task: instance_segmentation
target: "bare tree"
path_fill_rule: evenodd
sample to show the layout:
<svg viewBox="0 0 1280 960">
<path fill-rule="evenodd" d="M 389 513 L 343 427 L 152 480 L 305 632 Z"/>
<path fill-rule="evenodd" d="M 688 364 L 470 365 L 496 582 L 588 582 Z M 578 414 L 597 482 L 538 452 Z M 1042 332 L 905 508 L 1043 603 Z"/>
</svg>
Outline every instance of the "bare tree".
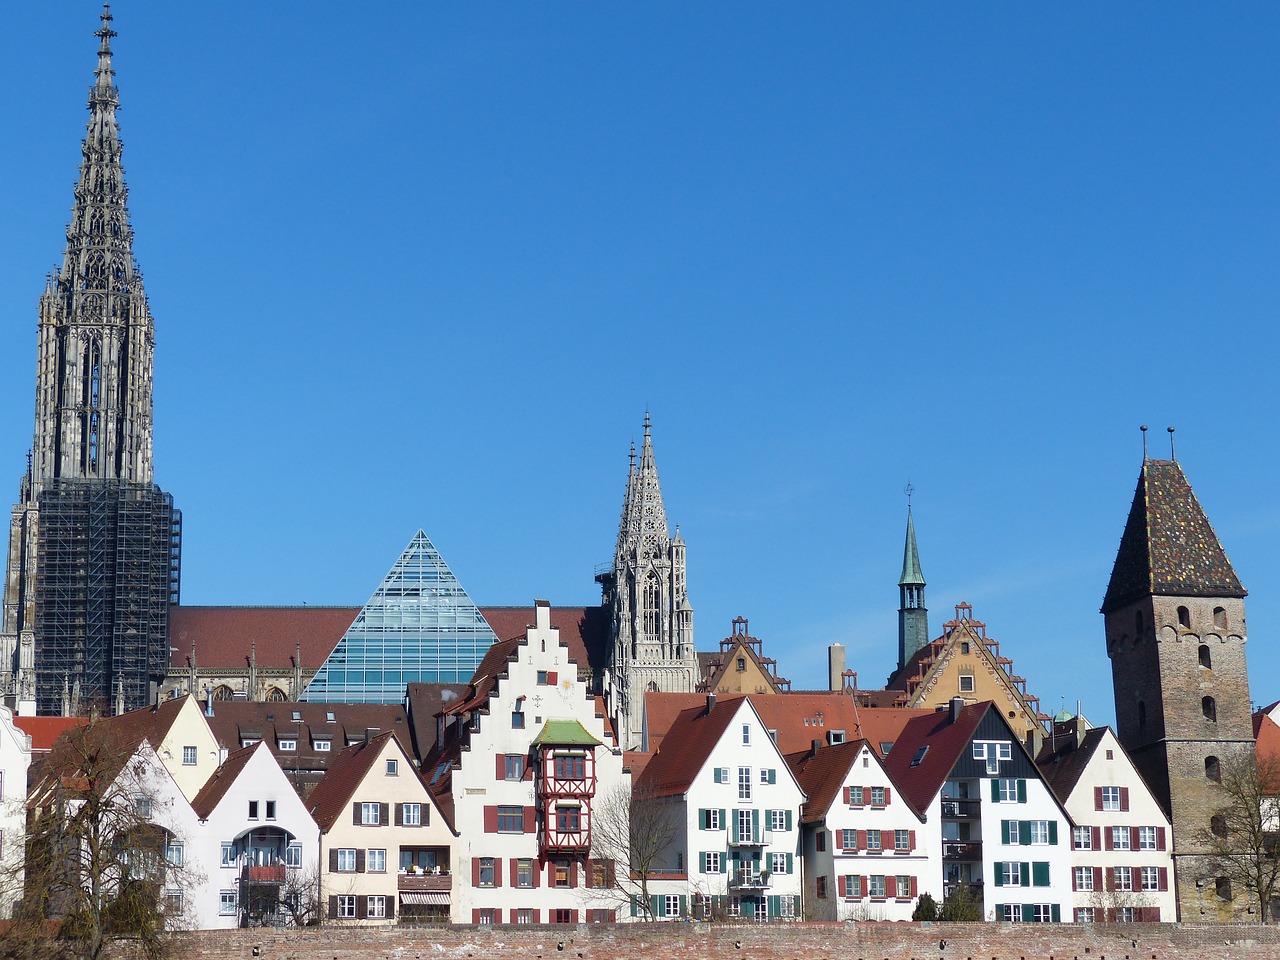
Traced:
<svg viewBox="0 0 1280 960">
<path fill-rule="evenodd" d="M 650 896 L 650 882 L 663 865 L 675 871 L 674 852 L 679 830 L 676 809 L 643 785 L 633 787 L 624 781 L 600 797 L 593 813 L 591 854 L 594 859 L 618 865 L 611 885 L 593 886 L 591 893 L 597 898 L 628 906 L 635 903 L 639 917 L 653 921 Z"/>
<path fill-rule="evenodd" d="M 56 744 L 28 801 L 28 827 L 21 898 L 0 946 L 4 956 L 101 960 L 116 941 L 129 940 L 149 959 L 164 955 L 169 931 L 185 925 L 187 903 L 184 894 L 194 879 L 183 863 L 184 843 L 164 825 L 165 794 L 156 788 L 164 769 L 148 744 L 128 741 L 104 722 L 69 732 Z M 19 874 L 13 870 L 5 880 L 16 884 Z"/>
<path fill-rule="evenodd" d="M 1213 882 L 1230 899 L 1232 889 L 1244 889 L 1256 903 L 1260 920 L 1265 923 L 1271 919 L 1273 902 L 1280 893 L 1280 837 L 1277 820 L 1277 800 L 1280 796 L 1280 763 L 1269 757 L 1257 758 L 1250 752 L 1221 760 L 1216 769 L 1223 805 L 1212 814 L 1208 824 L 1193 837 L 1194 846 L 1206 851 L 1201 879 Z"/>
<path fill-rule="evenodd" d="M 286 879 L 280 894 L 280 909 L 295 927 L 315 926 L 321 922 L 323 913 L 320 895 L 320 876 L 318 866 L 307 869 L 286 870 Z"/>
</svg>

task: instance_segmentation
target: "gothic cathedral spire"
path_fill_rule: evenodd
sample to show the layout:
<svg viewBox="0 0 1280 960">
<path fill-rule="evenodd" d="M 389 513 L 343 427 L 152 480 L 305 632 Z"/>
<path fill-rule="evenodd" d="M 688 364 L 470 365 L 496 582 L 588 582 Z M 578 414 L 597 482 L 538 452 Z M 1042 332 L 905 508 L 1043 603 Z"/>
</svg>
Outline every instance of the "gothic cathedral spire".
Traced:
<svg viewBox="0 0 1280 960">
<path fill-rule="evenodd" d="M 899 624 L 899 653 L 898 670 L 902 670 L 918 651 L 929 644 L 928 613 L 925 603 L 925 581 L 921 567 L 912 512 L 909 504 L 905 541 L 903 568 L 898 584 L 900 593 Z"/>
<path fill-rule="evenodd" d="M 116 111 L 120 107 L 112 63 L 112 15 L 104 3 L 98 31 L 97 65 L 88 99 L 89 113 L 61 270 L 47 278 L 39 303 L 35 421 L 32 448 L 12 516 L 0 635 L 0 677 L 7 701 L 21 712 L 58 712 L 60 688 L 70 679 L 88 704 L 105 712 L 114 700 L 130 709 L 148 703 L 155 683 L 168 667 L 168 608 L 178 597 L 182 521 L 169 496 L 153 484 L 152 443 L 154 324 L 133 251 Z"/>
<path fill-rule="evenodd" d="M 685 543 L 678 529 L 672 538 L 664 506 L 652 444 L 650 419 L 647 411 L 638 467 L 633 444 L 619 533 L 612 570 L 597 577 L 603 588 L 603 603 L 611 617 L 612 647 L 604 684 L 620 742 L 626 750 L 636 748 L 640 743 L 645 691 L 693 692 L 697 679 L 697 661 L 693 646 L 693 609 L 687 597 Z"/>
</svg>

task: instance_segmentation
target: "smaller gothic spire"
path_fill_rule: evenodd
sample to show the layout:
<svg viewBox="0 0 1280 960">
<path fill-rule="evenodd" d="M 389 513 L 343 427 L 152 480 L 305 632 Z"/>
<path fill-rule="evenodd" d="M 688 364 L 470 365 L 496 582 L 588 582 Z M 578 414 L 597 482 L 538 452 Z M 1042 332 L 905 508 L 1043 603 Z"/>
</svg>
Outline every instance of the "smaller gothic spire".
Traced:
<svg viewBox="0 0 1280 960">
<path fill-rule="evenodd" d="M 904 554 L 903 568 L 899 582 L 899 586 L 922 586 L 926 584 L 921 567 L 911 507 L 909 505 Z"/>
<path fill-rule="evenodd" d="M 100 45 L 98 53 L 98 66 L 95 72 L 96 81 L 95 92 L 109 92 L 113 86 L 112 81 L 114 75 L 111 63 L 112 52 L 109 42 L 118 35 L 110 26 L 113 18 L 110 12 L 109 3 L 104 3 L 100 17 L 102 24 L 101 28 L 93 34 L 100 39 Z"/>
</svg>

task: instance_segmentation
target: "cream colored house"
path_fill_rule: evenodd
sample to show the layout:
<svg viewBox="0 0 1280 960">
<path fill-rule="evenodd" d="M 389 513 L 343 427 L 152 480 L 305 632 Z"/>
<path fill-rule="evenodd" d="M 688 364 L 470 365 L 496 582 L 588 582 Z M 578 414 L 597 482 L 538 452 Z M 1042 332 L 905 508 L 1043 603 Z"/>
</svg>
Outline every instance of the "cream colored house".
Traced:
<svg viewBox="0 0 1280 960">
<path fill-rule="evenodd" d="M 347 748 L 337 758 L 307 802 L 320 831 L 320 892 L 323 916 L 330 922 L 393 923 L 400 917 L 448 919 L 452 892 L 451 852 L 456 836 L 422 781 L 412 760 L 390 731 Z"/>
</svg>

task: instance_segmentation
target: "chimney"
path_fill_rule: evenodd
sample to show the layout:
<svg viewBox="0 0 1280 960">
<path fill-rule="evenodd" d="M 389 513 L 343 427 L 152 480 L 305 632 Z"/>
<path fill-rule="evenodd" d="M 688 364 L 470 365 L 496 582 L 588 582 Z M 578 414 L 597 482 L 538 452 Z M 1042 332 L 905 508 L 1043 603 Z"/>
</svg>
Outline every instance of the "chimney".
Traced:
<svg viewBox="0 0 1280 960">
<path fill-rule="evenodd" d="M 364 741 L 366 744 L 379 735 L 381 729 L 377 727 L 366 727 L 365 732 Z"/>
<path fill-rule="evenodd" d="M 535 618 L 536 628 L 541 632 L 548 632 L 551 628 L 551 607 L 549 601 L 544 599 L 535 599 Z"/>
<path fill-rule="evenodd" d="M 1033 759 L 1038 756 L 1043 745 L 1044 739 L 1044 730 L 1037 725 L 1026 733 L 1025 740 L 1025 744 Z"/>
<path fill-rule="evenodd" d="M 823 740 L 816 738 L 811 740 L 811 757 L 816 757 L 823 744 Z"/>
<path fill-rule="evenodd" d="M 714 692 L 708 692 L 706 696 L 706 715 L 709 715 L 713 710 L 716 704 L 716 697 Z"/>
<path fill-rule="evenodd" d="M 843 690 L 844 682 L 843 675 L 846 668 L 846 660 L 845 647 L 841 644 L 837 643 L 828 646 L 829 674 L 829 690 L 833 692 L 839 692 Z"/>
<path fill-rule="evenodd" d="M 214 717 L 214 699 L 212 685 L 206 685 L 206 717 Z"/>
<path fill-rule="evenodd" d="M 954 697 L 950 700 L 948 714 L 950 723 L 954 723 L 959 717 L 960 713 L 966 704 L 965 698 L 958 697 Z"/>
</svg>

